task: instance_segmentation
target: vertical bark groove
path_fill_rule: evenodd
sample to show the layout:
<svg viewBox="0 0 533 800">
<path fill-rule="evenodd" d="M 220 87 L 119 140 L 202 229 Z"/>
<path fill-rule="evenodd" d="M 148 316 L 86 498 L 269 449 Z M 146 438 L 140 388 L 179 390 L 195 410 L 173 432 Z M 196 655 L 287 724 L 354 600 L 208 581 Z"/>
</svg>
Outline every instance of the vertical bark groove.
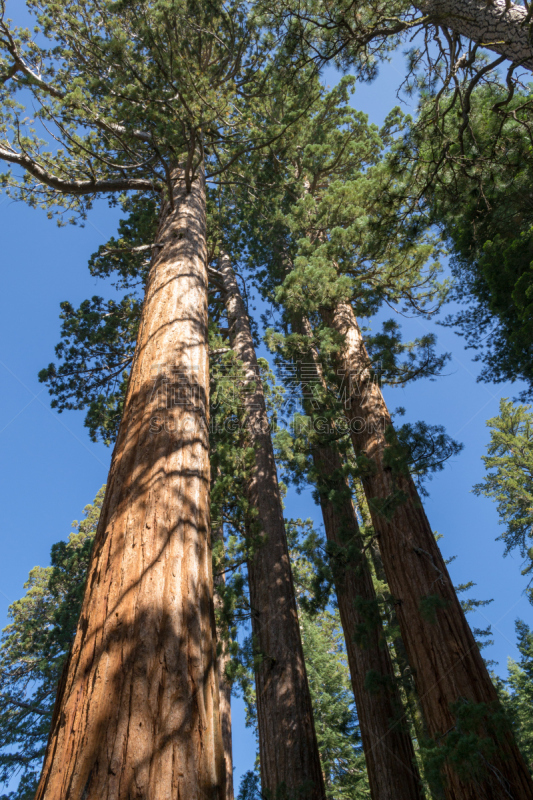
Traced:
<svg viewBox="0 0 533 800">
<path fill-rule="evenodd" d="M 373 464 L 363 478 L 363 484 L 379 545 L 388 584 L 396 603 L 399 624 L 430 735 L 442 743 L 449 732 L 456 731 L 457 718 L 451 706 L 463 701 L 498 708 L 497 695 L 459 602 L 411 476 L 394 472 L 385 460 L 386 445 L 384 431 L 392 422 L 379 387 L 373 379 L 370 360 L 350 303 L 341 303 L 325 316 L 328 323 L 340 336 L 341 343 L 338 354 L 338 365 L 348 382 L 350 392 L 344 407 L 356 453 L 365 455 Z M 510 800 L 532 800 L 533 784 L 525 763 L 509 730 L 498 736 L 481 724 L 476 732 L 492 741 L 495 747 L 489 763 L 481 753 L 480 760 L 486 762 L 482 776 L 460 775 L 448 760 L 444 765 L 446 797 L 450 800 Z M 390 497 L 401 491 L 403 501 L 390 506 Z"/>
<path fill-rule="evenodd" d="M 183 171 L 177 168 L 173 175 L 174 204 L 163 209 L 144 304 L 122 422 L 113 455 L 105 499 L 93 549 L 79 625 L 57 699 L 55 715 L 36 800 L 165 800 L 178 797 L 190 800 L 224 800 L 224 770 L 220 728 L 209 528 L 207 293 L 204 176 L 200 172 L 187 195 Z"/>
<path fill-rule="evenodd" d="M 255 448 L 255 468 L 249 487 L 250 502 L 257 510 L 264 541 L 257 546 L 248 566 L 253 636 L 261 658 L 256 667 L 256 689 L 262 788 L 274 797 L 281 786 L 285 787 L 291 800 L 326 800 L 301 639 L 280 494 L 265 402 L 255 351 L 245 307 L 228 257 L 222 256 L 219 265 L 225 291 L 225 300 L 232 346 L 243 365 L 247 387 L 244 396 L 247 418 L 247 431 Z"/>
</svg>

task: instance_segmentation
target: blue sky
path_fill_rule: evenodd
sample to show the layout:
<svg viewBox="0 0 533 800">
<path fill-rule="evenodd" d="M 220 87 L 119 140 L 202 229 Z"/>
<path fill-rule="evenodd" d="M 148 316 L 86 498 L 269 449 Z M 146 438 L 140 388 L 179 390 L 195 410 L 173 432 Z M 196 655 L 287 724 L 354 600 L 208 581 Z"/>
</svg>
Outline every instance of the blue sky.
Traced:
<svg viewBox="0 0 533 800">
<path fill-rule="evenodd" d="M 89 255 L 115 231 L 119 213 L 98 202 L 84 227 L 59 228 L 44 215 L 0 196 L 0 217 L 2 288 L 0 299 L 0 444 L 3 468 L 0 487 L 2 508 L 2 557 L 0 561 L 0 625 L 6 624 L 8 604 L 20 597 L 30 568 L 48 563 L 51 544 L 68 536 L 70 525 L 106 480 L 111 450 L 91 442 L 83 425 L 83 412 L 70 412 L 60 415 L 50 409 L 47 389 L 37 381 L 37 372 L 54 358 L 53 348 L 59 339 L 59 302 L 66 299 L 76 305 L 94 294 L 106 294 L 105 286 L 90 277 L 86 266 Z M 495 598 L 492 604 L 471 616 L 471 624 L 483 628 L 492 624 L 495 644 L 485 653 L 498 662 L 497 670 L 504 675 L 507 656 L 516 656 L 514 621 L 518 616 L 533 624 L 533 609 L 524 596 L 525 579 L 521 577 L 519 557 L 502 558 L 503 544 L 494 540 L 501 533 L 495 508 L 489 500 L 471 495 L 471 487 L 484 475 L 481 458 L 489 438 L 485 421 L 498 412 L 499 398 L 517 395 L 519 386 L 476 384 L 478 368 L 456 334 L 420 319 L 402 319 L 402 326 L 407 339 L 435 329 L 440 349 L 453 353 L 445 377 L 386 392 L 391 408 L 401 405 L 407 409 L 406 420 L 421 420 L 445 425 L 449 434 L 465 443 L 465 448 L 428 487 L 431 493 L 426 505 L 432 527 L 444 536 L 441 545 L 446 556 L 457 555 L 450 572 L 457 584 L 472 580 L 478 584 L 472 594 L 481 599 Z M 398 54 L 372 85 L 358 86 L 353 105 L 369 114 L 371 120 L 379 123 L 397 102 L 396 91 L 402 77 L 402 57 Z M 252 766 L 256 746 L 250 731 L 245 729 L 241 702 L 234 702 L 234 737 L 236 778 Z M 309 495 L 290 492 L 286 502 L 287 516 L 320 519 Z M 335 74 L 327 76 L 333 84 Z"/>
</svg>

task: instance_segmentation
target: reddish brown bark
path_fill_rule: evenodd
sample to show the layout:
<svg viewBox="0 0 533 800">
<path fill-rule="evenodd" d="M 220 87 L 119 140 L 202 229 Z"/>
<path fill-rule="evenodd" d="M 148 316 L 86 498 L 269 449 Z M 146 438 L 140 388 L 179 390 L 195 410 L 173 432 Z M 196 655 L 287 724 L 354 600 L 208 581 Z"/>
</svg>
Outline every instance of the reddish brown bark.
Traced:
<svg viewBox="0 0 533 800">
<path fill-rule="evenodd" d="M 399 623 L 429 733 L 441 745 L 451 741 L 448 736 L 458 730 L 456 708 L 464 703 L 485 704 L 488 710 L 498 708 L 497 695 L 459 602 L 411 476 L 393 469 L 386 462 L 387 448 L 384 431 L 392 423 L 381 392 L 373 379 L 370 362 L 353 310 L 348 303 L 340 303 L 326 320 L 341 337 L 337 364 L 345 374 L 350 390 L 345 399 L 345 413 L 352 431 L 352 439 L 356 453 L 366 455 L 373 465 L 365 473 L 363 483 L 389 586 L 396 603 Z M 533 784 L 524 761 L 508 729 L 496 735 L 489 723 L 477 727 L 477 734 L 494 744 L 494 753 L 477 749 L 477 756 L 461 776 L 448 759 L 444 767 L 445 790 L 448 800 L 510 800 L 532 800 Z M 475 775 L 471 764 L 476 762 L 482 772 Z"/>
<path fill-rule="evenodd" d="M 183 171 L 174 171 L 173 204 L 164 208 L 156 241 L 159 245 L 152 263 L 122 422 L 113 454 L 106 495 L 93 550 L 79 625 L 58 696 L 45 762 L 35 800 L 171 800 L 224 800 L 224 767 L 220 728 L 209 528 L 207 293 L 205 230 L 205 190 L 203 173 L 193 181 L 190 195 L 186 192 Z"/>
<path fill-rule="evenodd" d="M 219 696 L 219 702 L 223 748 L 224 752 L 226 794 L 224 800 L 234 800 L 233 769 L 231 701 L 232 685 L 226 674 L 226 668 L 231 658 L 226 637 L 220 635 L 217 622 L 218 656 L 217 660 L 218 666 Z M 224 603 L 218 590 L 223 588 L 225 584 L 225 574 L 222 572 L 214 576 L 215 598 L 215 611 L 218 613 Z M 224 535 L 223 524 L 213 529 L 213 542 L 218 541 L 224 544 Z"/>
<path fill-rule="evenodd" d="M 249 488 L 250 503 L 257 511 L 261 534 L 248 565 L 249 585 L 254 645 L 258 655 L 255 675 L 262 789 L 274 796 L 284 786 L 291 800 L 326 800 L 303 653 L 280 494 L 267 413 L 255 350 L 245 307 L 228 257 L 222 256 L 219 266 L 225 292 L 225 300 L 232 347 L 242 363 L 246 382 L 246 390 L 243 395 L 247 419 L 247 434 L 255 447 L 255 466 Z"/>
<path fill-rule="evenodd" d="M 415 800 L 423 797 L 412 744 L 381 622 L 376 618 L 377 600 L 370 571 L 363 551 L 364 547 L 348 486 L 346 495 L 341 500 L 339 480 L 342 470 L 341 457 L 331 448 L 321 448 L 314 451 L 314 463 L 319 473 L 336 477 L 336 502 L 329 501 L 325 490 L 320 495 L 326 537 L 338 547 L 334 572 L 335 588 L 346 645 L 349 666 L 371 792 L 372 800 Z M 357 564 L 342 565 L 342 550 L 355 548 L 362 554 Z"/>
<path fill-rule="evenodd" d="M 314 443 L 312 453 L 317 485 L 327 541 L 334 545 L 333 570 L 335 589 L 346 646 L 349 666 L 372 798 L 376 800 L 418 800 L 423 797 L 413 749 L 391 659 L 378 610 L 377 599 L 349 486 L 343 474 L 343 464 L 339 452 L 331 445 Z M 306 378 L 324 384 L 317 354 L 312 347 L 306 357 Z M 313 331 L 305 318 L 293 325 L 294 330 L 310 338 Z M 306 400 L 304 386 L 304 404 L 310 417 L 316 416 L 310 402 Z"/>
<path fill-rule="evenodd" d="M 232 736 L 231 698 L 232 686 L 226 675 L 226 667 L 230 659 L 227 649 L 223 649 L 218 658 L 219 698 L 223 750 L 224 754 L 225 774 L 225 800 L 234 800 L 233 769 Z"/>
</svg>

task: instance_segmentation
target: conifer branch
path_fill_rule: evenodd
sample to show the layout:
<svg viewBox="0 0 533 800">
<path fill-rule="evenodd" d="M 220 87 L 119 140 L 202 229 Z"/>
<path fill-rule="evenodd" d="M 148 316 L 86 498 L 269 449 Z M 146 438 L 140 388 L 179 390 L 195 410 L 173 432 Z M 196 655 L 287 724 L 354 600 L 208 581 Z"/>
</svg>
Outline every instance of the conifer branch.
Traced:
<svg viewBox="0 0 533 800">
<path fill-rule="evenodd" d="M 8 702 L 12 704 L 21 708 L 43 716 L 48 716 L 49 712 L 39 708 L 31 704 L 27 703 L 17 700 L 2 692 L 0 696 Z"/>
<path fill-rule="evenodd" d="M 46 170 L 31 157 L 4 147 L 0 147 L 0 159 L 22 167 L 31 175 L 45 185 L 59 192 L 79 196 L 101 193 L 108 193 L 124 191 L 160 191 L 160 187 L 155 181 L 139 178 L 123 178 L 96 180 L 66 180 L 52 174 Z"/>
</svg>

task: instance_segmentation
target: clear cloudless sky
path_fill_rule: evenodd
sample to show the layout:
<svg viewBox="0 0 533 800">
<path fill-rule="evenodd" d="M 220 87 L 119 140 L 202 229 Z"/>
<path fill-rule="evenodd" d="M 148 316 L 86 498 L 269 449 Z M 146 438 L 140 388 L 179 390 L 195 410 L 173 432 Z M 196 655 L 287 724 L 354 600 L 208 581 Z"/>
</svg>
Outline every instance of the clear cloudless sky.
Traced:
<svg viewBox="0 0 533 800">
<path fill-rule="evenodd" d="M 59 340 L 59 303 L 67 299 L 75 305 L 95 294 L 105 295 L 113 291 L 90 276 L 86 266 L 88 258 L 115 230 L 120 213 L 98 201 L 85 226 L 60 229 L 42 213 L 0 196 L 0 259 L 2 279 L 0 298 L 0 443 L 2 462 L 1 498 L 0 625 L 6 625 L 8 605 L 22 595 L 24 583 L 32 566 L 48 564 L 51 544 L 68 536 L 72 520 L 81 518 L 83 508 L 106 480 L 111 450 L 91 442 L 83 425 L 84 412 L 57 413 L 50 409 L 47 389 L 37 381 L 37 372 L 54 359 L 53 347 Z M 466 448 L 429 484 L 430 496 L 425 505 L 433 528 L 445 536 L 441 542 L 445 556 L 457 556 L 450 569 L 456 584 L 474 580 L 478 586 L 469 594 L 480 599 L 494 598 L 494 603 L 470 616 L 471 625 L 482 628 L 492 625 L 494 645 L 484 652 L 498 663 L 496 670 L 505 675 L 507 656 L 516 657 L 514 621 L 518 616 L 532 624 L 533 609 L 524 596 L 525 579 L 521 577 L 519 557 L 502 558 L 503 544 L 495 540 L 501 531 L 494 505 L 489 500 L 471 495 L 471 486 L 483 477 L 482 457 L 488 440 L 486 420 L 498 412 L 499 398 L 516 396 L 520 387 L 502 384 L 495 386 L 475 382 L 479 370 L 457 335 L 424 320 L 401 319 L 406 339 L 434 330 L 441 349 L 453 353 L 446 375 L 433 382 L 424 380 L 407 388 L 385 391 L 390 407 L 405 406 L 408 419 L 444 424 L 449 434 L 463 442 Z M 379 125 L 397 101 L 396 91 L 402 78 L 403 56 L 398 52 L 373 84 L 358 86 L 353 103 Z M 252 732 L 245 728 L 242 702 L 237 698 L 234 704 L 234 749 L 236 786 L 242 773 L 253 766 L 256 745 Z M 290 490 L 286 502 L 287 516 L 320 519 L 309 493 L 298 495 Z M 23 20 L 21 0 L 10 6 L 12 16 Z M 329 70 L 325 80 L 332 85 L 338 77 Z"/>
</svg>

